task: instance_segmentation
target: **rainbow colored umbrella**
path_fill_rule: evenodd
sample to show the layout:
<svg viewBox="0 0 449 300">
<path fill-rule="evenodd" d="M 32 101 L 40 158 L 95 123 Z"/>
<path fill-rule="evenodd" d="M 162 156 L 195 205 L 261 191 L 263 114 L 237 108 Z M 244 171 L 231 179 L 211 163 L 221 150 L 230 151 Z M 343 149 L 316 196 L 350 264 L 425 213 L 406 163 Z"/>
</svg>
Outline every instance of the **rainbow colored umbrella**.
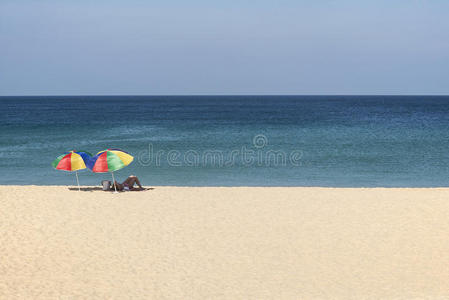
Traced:
<svg viewBox="0 0 449 300">
<path fill-rule="evenodd" d="M 118 170 L 130 164 L 133 160 L 133 156 L 126 152 L 122 150 L 118 149 L 107 149 L 97 153 L 94 157 L 93 156 L 86 166 L 91 170 L 96 173 L 100 173 L 111 172 L 113 181 L 113 184 L 115 180 L 113 172 Z M 115 184 L 114 185 L 116 193 L 117 192 Z"/>
<path fill-rule="evenodd" d="M 58 170 L 71 171 L 75 171 L 78 187 L 80 191 L 78 175 L 77 171 L 86 168 L 86 163 L 89 163 L 91 156 L 90 152 L 72 150 L 61 155 L 52 162 L 53 167 Z"/>
</svg>

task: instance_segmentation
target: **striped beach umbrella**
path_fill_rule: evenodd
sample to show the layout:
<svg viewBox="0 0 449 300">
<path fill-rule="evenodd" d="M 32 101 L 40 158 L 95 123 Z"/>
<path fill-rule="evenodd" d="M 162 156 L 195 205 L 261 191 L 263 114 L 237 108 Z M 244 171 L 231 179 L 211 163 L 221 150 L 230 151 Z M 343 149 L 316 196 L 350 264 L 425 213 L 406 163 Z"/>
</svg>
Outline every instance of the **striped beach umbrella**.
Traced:
<svg viewBox="0 0 449 300">
<path fill-rule="evenodd" d="M 133 156 L 126 152 L 122 150 L 118 149 L 107 149 L 97 153 L 89 162 L 87 165 L 89 169 L 96 173 L 100 173 L 111 172 L 113 181 L 114 184 L 115 180 L 113 172 L 118 170 L 130 164 L 133 160 Z M 115 183 L 114 185 L 116 190 Z"/>
<path fill-rule="evenodd" d="M 80 191 L 78 175 L 77 171 L 86 168 L 86 163 L 88 164 L 91 158 L 91 154 L 89 152 L 72 150 L 61 155 L 52 162 L 53 167 L 58 170 L 71 171 L 75 171 L 78 187 Z"/>
</svg>

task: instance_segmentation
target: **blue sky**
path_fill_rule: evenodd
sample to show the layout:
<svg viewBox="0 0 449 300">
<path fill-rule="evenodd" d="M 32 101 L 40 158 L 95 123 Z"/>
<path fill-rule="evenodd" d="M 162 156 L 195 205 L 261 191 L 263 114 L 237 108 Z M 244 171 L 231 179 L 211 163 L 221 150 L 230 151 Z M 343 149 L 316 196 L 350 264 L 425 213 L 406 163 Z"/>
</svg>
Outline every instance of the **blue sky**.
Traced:
<svg viewBox="0 0 449 300">
<path fill-rule="evenodd" d="M 449 1 L 435 0 L 318 1 L 263 1 L 202 1 L 198 0 L 182 1 L 63 1 L 47 1 L 1 0 L 0 5 L 0 95 L 51 95 L 180 94 L 449 94 Z"/>
</svg>

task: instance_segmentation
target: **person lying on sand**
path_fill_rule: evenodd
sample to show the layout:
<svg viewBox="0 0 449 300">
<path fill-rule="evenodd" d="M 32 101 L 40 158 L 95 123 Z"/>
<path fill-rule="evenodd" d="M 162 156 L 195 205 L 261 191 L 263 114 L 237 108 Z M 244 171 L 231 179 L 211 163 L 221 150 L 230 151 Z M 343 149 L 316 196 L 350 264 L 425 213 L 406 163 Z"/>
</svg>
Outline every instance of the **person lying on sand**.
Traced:
<svg viewBox="0 0 449 300">
<path fill-rule="evenodd" d="M 116 181 L 113 183 L 112 188 L 114 191 L 114 184 L 116 185 L 117 191 L 126 191 L 133 190 L 131 191 L 145 190 L 142 186 L 139 180 L 136 176 L 132 175 L 131 175 L 122 183 L 121 184 Z M 134 187 L 134 185 L 135 184 L 139 187 Z"/>
</svg>

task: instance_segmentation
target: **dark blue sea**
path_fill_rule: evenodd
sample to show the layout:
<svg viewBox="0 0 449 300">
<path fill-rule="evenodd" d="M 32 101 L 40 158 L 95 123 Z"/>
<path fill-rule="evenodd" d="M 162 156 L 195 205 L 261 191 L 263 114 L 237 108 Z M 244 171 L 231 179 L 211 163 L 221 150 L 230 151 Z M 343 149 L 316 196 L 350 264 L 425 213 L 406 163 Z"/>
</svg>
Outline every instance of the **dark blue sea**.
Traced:
<svg viewBox="0 0 449 300">
<path fill-rule="evenodd" d="M 210 186 L 319 186 L 342 187 L 426 187 L 449 186 L 449 97 L 443 96 L 112 96 L 53 96 L 49 97 L 0 97 L 0 184 L 75 185 L 74 173 L 54 170 L 50 164 L 56 157 L 68 150 L 82 150 L 94 153 L 107 148 L 121 148 L 136 157 L 132 164 L 114 173 L 121 181 L 131 174 L 137 175 L 145 185 Z M 93 185 L 110 178 L 110 174 L 95 174 L 88 170 L 83 170 L 79 172 L 80 184 Z"/>
</svg>

